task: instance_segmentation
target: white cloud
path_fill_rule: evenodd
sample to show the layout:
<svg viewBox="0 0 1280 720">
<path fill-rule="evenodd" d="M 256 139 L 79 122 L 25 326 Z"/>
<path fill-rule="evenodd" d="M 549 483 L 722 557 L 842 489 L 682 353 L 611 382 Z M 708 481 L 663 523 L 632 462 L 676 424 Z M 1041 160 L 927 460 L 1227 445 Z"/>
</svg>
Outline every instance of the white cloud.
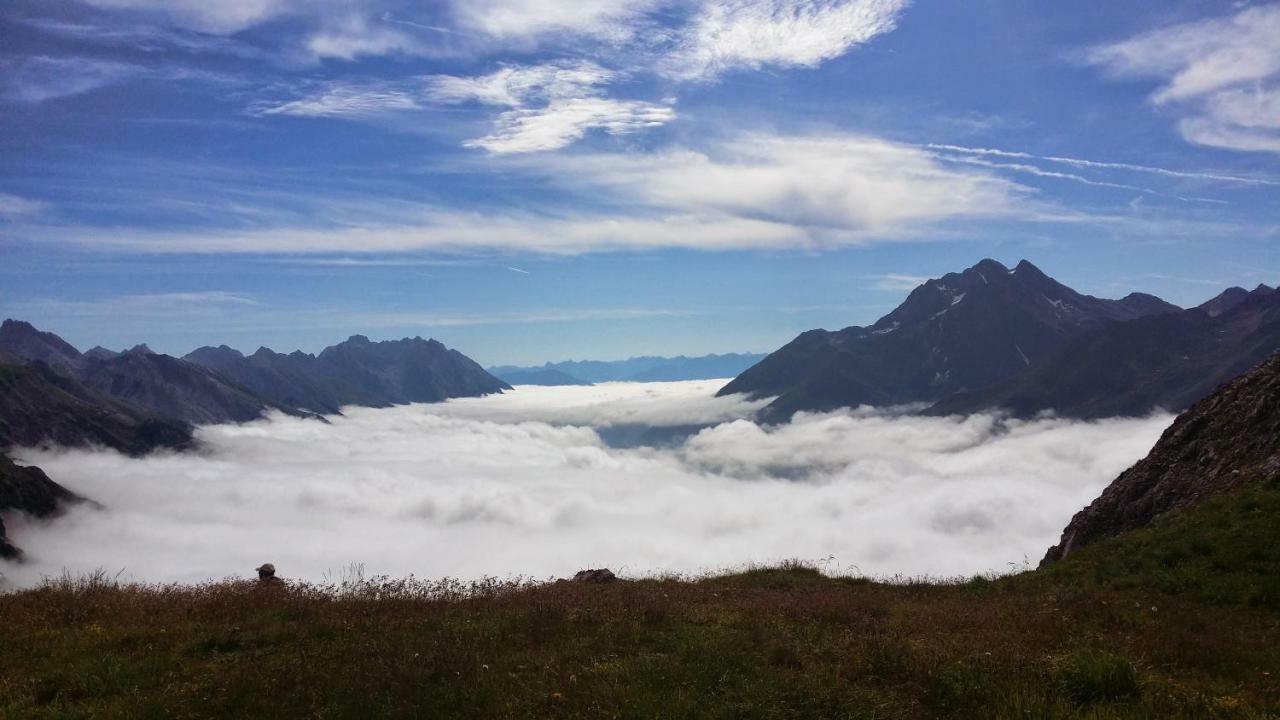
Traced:
<svg viewBox="0 0 1280 720">
<path fill-rule="evenodd" d="M 224 315 L 236 315 L 259 303 L 254 298 L 226 291 L 198 291 L 171 293 L 148 293 L 108 296 L 85 300 L 43 299 L 39 298 L 7 303 L 7 310 L 16 315 L 27 317 L 98 319 L 104 322 L 120 322 L 142 320 L 147 324 L 170 319 L 185 324 L 196 318 L 212 319 Z"/>
<path fill-rule="evenodd" d="M 409 111 L 421 109 L 417 99 L 403 88 L 386 85 L 356 85 L 336 83 L 328 85 L 312 95 L 285 102 L 272 102 L 260 103 L 250 108 L 251 113 L 257 115 L 289 115 L 305 117 L 338 117 L 369 118 L 389 113 Z"/>
<path fill-rule="evenodd" d="M 709 80 L 724 72 L 740 68 L 759 69 L 766 67 L 814 67 L 895 28 L 898 17 L 907 5 L 907 0 L 706 0 L 690 26 L 684 30 L 678 49 L 663 65 L 664 72 L 676 78 L 687 80 Z"/>
<path fill-rule="evenodd" d="M 1201 20 L 1158 29 L 1118 43 L 1091 48 L 1085 58 L 1116 78 L 1160 78 L 1164 83 L 1151 97 L 1153 102 L 1191 115 L 1178 122 L 1183 138 L 1192 143 L 1235 150 L 1280 152 L 1280 124 L 1276 85 L 1280 80 L 1280 3 L 1246 8 L 1231 16 Z"/>
<path fill-rule="evenodd" d="M 652 249 L 682 247 L 703 249 L 792 248 L 812 244 L 803 230 L 785 224 L 720 216 L 672 215 L 654 218 L 618 216 L 574 216 L 558 218 L 515 213 L 471 214 L 442 210 L 427 217 L 419 224 L 323 228 L 285 228 L 261 230 L 210 230 L 206 231 L 90 230 L 63 236 L 87 247 L 154 253 L 235 253 L 260 254 L 313 253 L 381 253 L 423 250 L 458 252 L 482 250 L 523 251 L 563 254 L 625 249 Z"/>
<path fill-rule="evenodd" d="M 503 113 L 498 117 L 495 129 L 490 135 L 463 143 L 468 147 L 480 148 L 496 154 L 536 152 L 562 148 L 580 139 L 593 129 L 600 129 L 612 135 L 622 135 L 662 126 L 675 118 L 676 114 L 672 107 L 643 101 L 589 97 L 553 100 L 545 106 L 537 108 L 518 108 Z"/>
<path fill-rule="evenodd" d="M 151 66 L 105 60 L 98 58 L 74 56 L 51 57 L 45 56 L 32 56 L 15 59 L 0 59 L 0 98 L 13 102 L 36 104 L 55 99 L 82 94 L 131 80 L 196 81 L 230 85 L 239 81 L 233 76 L 217 72 L 177 66 Z"/>
<path fill-rule="evenodd" d="M 420 40 L 387 23 L 371 19 L 359 14 L 348 14 L 339 20 L 327 19 L 321 28 L 307 38 L 305 45 L 308 52 L 318 59 L 329 58 L 352 60 L 362 56 L 377 56 L 397 54 L 416 55 L 428 54 L 429 48 Z"/>
<path fill-rule="evenodd" d="M 276 18 L 293 10 L 298 3 L 288 0 L 219 0 L 212 2 L 205 0 L 85 0 L 90 4 L 103 8 L 155 12 L 161 13 L 178 26 L 215 34 L 231 34 Z"/>
<path fill-rule="evenodd" d="M 924 150 L 869 135 L 843 134 L 788 136 L 754 134 L 720 144 L 708 152 L 674 150 L 648 155 L 598 155 L 563 158 L 550 164 L 568 182 L 578 182 L 604 188 L 663 207 L 705 212 L 716 211 L 740 218 L 759 219 L 803 229 L 836 242 L 859 242 L 871 237 L 889 237 L 935 221 L 1015 215 L 1025 200 L 1025 188 L 985 172 L 947 168 Z"/>
<path fill-rule="evenodd" d="M 873 282 L 872 287 L 878 290 L 899 291 L 912 290 L 929 280 L 929 276 L 922 276 L 903 274 L 892 274 L 869 275 Z"/>
<path fill-rule="evenodd" d="M 564 576 L 584 567 L 608 566 L 627 575 L 717 569 L 790 558 L 814 560 L 835 555 L 834 569 L 872 574 L 957 575 L 1007 569 L 1042 554 L 1073 514 L 1154 443 L 1171 418 L 1076 423 L 1059 420 L 1012 422 L 981 415 L 964 420 L 899 417 L 863 410 L 800 418 L 790 425 L 767 429 L 732 417 L 750 408 L 739 399 L 710 397 L 716 385 L 703 383 L 526 389 L 484 399 L 383 409 L 355 409 L 327 424 L 281 417 L 245 425 L 202 428 L 206 452 L 132 459 L 108 452 L 19 452 L 21 459 L 43 467 L 55 480 L 106 505 L 104 511 L 81 507 L 47 525 L 6 516 L 12 536 L 28 551 L 30 563 L 2 567 L 15 585 L 30 586 L 42 576 L 104 568 L 127 579 L 180 582 L 249 575 L 260 562 L 273 561 L 285 577 L 318 580 L 359 562 L 371 573 L 472 578 L 487 575 Z M 596 428 L 619 422 L 698 423 L 719 423 L 675 447 L 619 449 L 604 444 Z"/>
<path fill-rule="evenodd" d="M 430 409 L 432 413 L 445 417 L 512 424 L 532 422 L 591 427 L 595 428 L 628 425 L 667 427 L 724 423 L 747 417 L 767 405 L 771 399 L 750 400 L 740 395 L 716 397 L 715 393 L 729 381 L 725 379 L 678 382 L 629 383 L 624 382 L 604 383 L 588 388 L 522 386 L 517 392 L 504 395 L 500 402 L 493 402 L 494 397 L 458 399 Z"/>
<path fill-rule="evenodd" d="M 81 57 L 59 57 L 33 56 L 21 59 L 0 62 L 0 95 L 8 100 L 26 103 L 38 103 L 53 99 L 86 93 L 146 73 L 145 69 L 132 64 Z"/>
<path fill-rule="evenodd" d="M 459 103 L 470 102 L 511 107 L 524 106 L 532 102 L 578 97 L 599 93 L 599 87 L 614 81 L 618 74 L 593 62 L 578 61 L 535 65 L 508 65 L 490 74 L 472 77 L 437 75 L 426 78 L 428 99 L 442 103 Z"/>
<path fill-rule="evenodd" d="M 967 154 L 1036 160 L 1062 164 L 1085 169 L 1108 170 L 1121 170 L 1173 178 L 1252 185 L 1280 185 L 1280 181 L 1264 178 L 1227 174 L 1219 172 L 1187 171 L 1128 163 L 1101 161 L 1070 157 L 1036 155 L 1028 153 L 991 148 L 970 147 L 944 144 L 930 143 L 921 146 L 926 148 Z"/>
<path fill-rule="evenodd" d="M 647 12 L 663 4 L 667 4 L 665 0 L 577 0 L 573 2 L 558 0 L 466 0 L 454 3 L 454 10 L 463 28 L 484 33 L 495 38 L 531 41 L 542 36 L 561 33 L 588 37 L 611 42 L 620 42 L 631 37 Z"/>
<path fill-rule="evenodd" d="M 426 103 L 453 104 L 474 103 L 508 108 L 497 116 L 494 130 L 488 135 L 465 142 L 464 146 L 483 149 L 495 154 L 523 153 L 558 149 L 574 142 L 595 128 L 617 136 L 663 125 L 676 117 L 671 106 L 636 100 L 621 100 L 604 97 L 602 87 L 617 78 L 618 74 L 589 61 L 507 66 L 489 74 L 471 77 L 437 75 L 391 83 L 331 83 L 308 95 L 285 102 L 259 102 L 249 109 L 256 115 L 280 114 L 312 117 L 376 118 L 387 114 L 423 110 Z"/>
<path fill-rule="evenodd" d="M 549 207 L 544 215 L 505 209 L 467 213 L 424 205 L 382 221 L 351 219 L 325 226 L 169 231 L 130 228 L 60 231 L 62 239 L 101 249 L 124 249 L 143 252 L 250 253 L 386 253 L 425 250 L 443 251 L 512 250 L 564 254 L 626 249 L 690 248 L 704 250 L 769 249 L 811 249 L 936 237 L 940 224 L 979 219 L 1064 221 L 1061 216 L 1047 213 L 1027 188 L 986 171 L 948 167 L 926 150 L 865 135 L 749 136 L 716 145 L 708 151 L 672 150 L 656 153 L 592 154 L 509 160 L 509 171 L 527 173 L 529 182 L 589 197 L 611 208 L 600 214 Z"/>
<path fill-rule="evenodd" d="M 0 218 L 25 218 L 42 213 L 48 207 L 45 203 L 6 193 L 0 193 Z"/>
<path fill-rule="evenodd" d="M 663 125 L 675 118 L 675 111 L 666 105 L 637 100 L 621 100 L 604 97 L 601 87 L 616 79 L 618 74 L 590 61 L 526 66 L 508 66 L 488 75 L 473 77 L 436 76 L 428 78 L 428 97 L 439 103 L 474 102 L 511 108 L 498 116 L 494 131 L 487 136 L 465 142 L 464 146 L 484 149 L 495 154 L 520 153 L 553 150 L 569 145 L 593 129 L 601 129 L 612 135 L 621 135 Z"/>
<path fill-rule="evenodd" d="M 384 0 L 224 0 L 85 0 L 100 8 L 148 14 L 176 28 L 216 36 L 229 36 L 268 23 L 289 19 L 300 24 L 300 38 L 289 38 L 275 49 L 285 56 L 315 61 L 327 58 L 350 60 L 363 56 L 376 56 L 396 54 L 428 55 L 438 51 L 434 45 L 382 18 L 394 3 Z M 235 50 L 229 47 L 203 43 L 205 49 Z"/>
</svg>

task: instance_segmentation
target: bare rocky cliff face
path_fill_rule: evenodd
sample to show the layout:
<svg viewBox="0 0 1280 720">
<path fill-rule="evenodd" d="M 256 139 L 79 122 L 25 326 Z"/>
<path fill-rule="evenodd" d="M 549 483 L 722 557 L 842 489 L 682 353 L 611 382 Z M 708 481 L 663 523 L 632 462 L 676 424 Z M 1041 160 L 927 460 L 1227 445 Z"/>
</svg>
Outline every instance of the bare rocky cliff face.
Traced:
<svg viewBox="0 0 1280 720">
<path fill-rule="evenodd" d="M 1171 510 L 1192 506 L 1211 496 L 1225 493 L 1280 472 L 1280 351 L 1241 376 L 1225 384 L 1178 417 L 1147 456 L 1118 477 L 1094 502 L 1074 516 L 1058 544 L 1049 550 L 1044 563 L 1062 559 L 1085 544 L 1151 524 Z"/>
<path fill-rule="evenodd" d="M 64 504 L 81 501 L 81 498 L 48 478 L 39 468 L 19 466 L 4 455 L 0 455 L 0 512 L 21 512 L 40 518 L 52 517 L 60 512 Z M 0 520 L 0 559 L 16 560 L 21 558 L 23 552 L 7 540 L 3 520 Z"/>
</svg>

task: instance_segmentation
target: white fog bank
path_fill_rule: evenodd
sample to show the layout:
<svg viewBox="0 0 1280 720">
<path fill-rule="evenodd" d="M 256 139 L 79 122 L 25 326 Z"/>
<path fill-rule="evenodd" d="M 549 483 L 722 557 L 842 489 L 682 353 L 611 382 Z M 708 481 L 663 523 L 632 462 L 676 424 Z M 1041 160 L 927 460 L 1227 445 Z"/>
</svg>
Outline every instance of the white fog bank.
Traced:
<svg viewBox="0 0 1280 720">
<path fill-rule="evenodd" d="M 582 568 L 606 566 L 627 575 L 716 570 L 785 559 L 824 560 L 833 572 L 949 576 L 1002 571 L 1040 558 L 1072 515 L 1152 446 L 1173 416 L 1082 423 L 1062 420 L 1008 421 L 984 415 L 961 420 L 883 415 L 865 410 L 806 417 L 773 429 L 742 419 L 763 403 L 713 396 L 721 381 L 554 388 L 522 387 L 500 396 L 384 409 L 353 408 L 328 424 L 279 416 L 250 424 L 202 427 L 205 452 L 134 459 L 103 451 L 19 451 L 15 455 L 107 509 L 76 508 L 50 524 L 32 523 L 9 514 L 10 534 L 29 554 L 26 564 L 0 564 L 0 571 L 17 587 L 38 583 L 42 576 L 102 569 L 130 580 L 192 582 L 250 574 L 259 563 L 272 561 L 285 577 L 320 581 L 362 563 L 367 574 L 429 577 L 564 576 Z M 711 426 L 671 447 L 619 449 L 607 446 L 596 429 L 626 424 Z"/>
</svg>

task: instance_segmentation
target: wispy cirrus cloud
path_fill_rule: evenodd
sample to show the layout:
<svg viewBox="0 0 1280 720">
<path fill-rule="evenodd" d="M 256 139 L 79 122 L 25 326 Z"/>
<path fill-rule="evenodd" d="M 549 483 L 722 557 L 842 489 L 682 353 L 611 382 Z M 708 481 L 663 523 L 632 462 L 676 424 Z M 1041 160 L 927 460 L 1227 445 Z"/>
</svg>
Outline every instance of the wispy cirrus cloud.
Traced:
<svg viewBox="0 0 1280 720">
<path fill-rule="evenodd" d="M 454 3 L 453 13 L 462 28 L 501 40 L 511 40 L 527 43 L 549 36 L 566 34 L 617 43 L 631 39 L 647 14 L 660 6 L 673 4 L 668 0 L 580 0 L 570 3 L 559 0 L 467 0 Z"/>
<path fill-rule="evenodd" d="M 1026 187 L 988 172 L 945 167 L 927 151 L 871 135 L 835 133 L 811 135 L 746 134 L 701 151 L 675 149 L 646 155 L 588 155 L 562 158 L 549 163 L 564 183 L 585 183 L 663 208 L 716 212 L 797 227 L 819 234 L 824 230 L 852 241 L 874 237 L 885 238 L 935 221 L 1019 215 L 1033 205 Z"/>
<path fill-rule="evenodd" d="M 739 69 L 814 67 L 895 28 L 899 17 L 909 0 L 708 0 L 703 2 L 690 25 L 682 31 L 676 50 L 660 64 L 666 74 L 682 80 L 709 80 L 724 72 Z"/>
<path fill-rule="evenodd" d="M 55 298 L 34 298 L 12 306 L 7 309 L 37 316 L 54 315 L 79 318 L 88 317 L 110 318 L 123 316 L 148 318 L 219 314 L 229 309 L 249 307 L 258 305 L 258 301 L 246 295 L 227 291 L 193 291 L 189 292 L 143 293 L 106 296 L 85 300 L 75 300 Z"/>
<path fill-rule="evenodd" d="M 78 95 L 146 74 L 147 68 L 129 63 L 74 56 L 62 57 L 34 56 L 0 62 L 0 96 L 9 101 L 33 104 L 64 97 Z"/>
<path fill-rule="evenodd" d="M 1201 20 L 1157 29 L 1117 43 L 1091 47 L 1084 55 L 1086 62 L 1100 67 L 1113 79 L 1154 78 L 1163 82 L 1149 97 L 1153 103 L 1182 114 L 1178 127 L 1184 139 L 1195 144 L 1242 151 L 1280 152 L 1280 3 L 1248 7 L 1232 15 Z"/>
<path fill-rule="evenodd" d="M 234 76 L 223 73 L 176 65 L 162 65 L 154 66 L 82 56 L 31 56 L 20 58 L 0 59 L 0 99 L 10 102 L 25 104 L 36 104 L 90 92 L 129 81 L 189 81 L 224 84 L 233 84 L 239 82 Z"/>
<path fill-rule="evenodd" d="M 889 273 L 885 274 L 869 275 L 868 279 L 872 280 L 871 287 L 878 290 L 893 291 L 898 292 L 906 290 L 911 290 L 928 281 L 930 277 L 906 274 Z"/>
<path fill-rule="evenodd" d="M 361 84 L 331 83 L 321 87 L 310 94 L 287 101 L 267 101 L 256 103 L 248 109 L 250 114 L 262 116 L 277 115 L 287 115 L 303 117 L 329 117 L 368 118 L 392 113 L 418 110 L 422 108 L 418 98 L 406 84 L 374 83 Z"/>
<path fill-rule="evenodd" d="M 16 219 L 29 218 L 45 211 L 48 207 L 46 203 L 6 193 L 0 193 L 0 219 Z"/>
<path fill-rule="evenodd" d="M 872 136 L 843 134 L 793 136 L 752 134 L 699 151 L 683 149 L 625 155 L 601 153 L 533 159 L 509 158 L 505 170 L 563 195 L 565 202 L 534 212 L 501 207 L 466 212 L 433 205 L 405 205 L 398 212 L 312 225 L 256 223 L 248 227 L 177 230 L 84 228 L 59 230 L 59 236 L 88 247 L 154 253 L 318 254 L 515 251 L 560 254 L 674 248 L 709 250 L 764 249 L 809 249 L 907 240 L 936 235 L 939 224 L 981 219 L 1034 220 L 1048 214 L 1029 188 L 982 169 L 948 167 L 922 149 Z M 587 210 L 575 202 L 580 195 L 609 205 L 605 210 Z"/>
<path fill-rule="evenodd" d="M 601 130 L 611 135 L 625 135 L 664 125 L 676 117 L 675 110 L 666 105 L 636 100 L 622 100 L 600 97 L 556 98 L 540 108 L 515 108 L 503 113 L 497 118 L 494 131 L 486 136 L 465 142 L 464 146 L 483 149 L 495 154 L 538 152 L 562 148 L 585 136 L 591 130 Z"/>
<path fill-rule="evenodd" d="M 467 141 L 464 145 L 498 154 L 530 152 L 558 149 L 578 140 L 591 130 L 600 129 L 615 136 L 660 126 L 674 119 L 676 114 L 669 105 L 637 100 L 624 100 L 605 97 L 603 87 L 618 78 L 619 74 L 588 60 L 527 66 L 508 66 L 488 75 L 473 77 L 435 76 L 428 78 L 428 97 L 439 103 L 462 103 L 471 102 L 508 108 L 497 117 L 494 130 L 487 136 Z"/>
<path fill-rule="evenodd" d="M 248 112 L 258 115 L 287 115 L 310 117 L 374 118 L 391 114 L 425 110 L 431 104 L 456 105 L 471 104 L 504 108 L 496 117 L 490 134 L 466 141 L 463 145 L 497 154 L 536 152 L 563 148 L 596 129 L 618 136 L 664 125 L 677 116 L 670 104 L 606 97 L 604 87 L 621 75 L 588 60 L 534 65 L 507 65 L 491 73 L 471 77 L 440 75 L 418 77 L 396 82 L 354 83 L 334 82 L 291 100 L 258 102 Z"/>
<path fill-rule="evenodd" d="M 1087 169 L 1120 170 L 1180 179 L 1248 185 L 1280 186 L 1280 180 L 1216 172 L 1195 171 L 1181 170 L 1128 163 L 1101 161 L 1071 157 L 1032 154 L 1024 152 L 991 148 L 973 147 L 934 143 L 929 143 L 921 146 L 932 149 L 969 154 L 1044 161 Z"/>
</svg>

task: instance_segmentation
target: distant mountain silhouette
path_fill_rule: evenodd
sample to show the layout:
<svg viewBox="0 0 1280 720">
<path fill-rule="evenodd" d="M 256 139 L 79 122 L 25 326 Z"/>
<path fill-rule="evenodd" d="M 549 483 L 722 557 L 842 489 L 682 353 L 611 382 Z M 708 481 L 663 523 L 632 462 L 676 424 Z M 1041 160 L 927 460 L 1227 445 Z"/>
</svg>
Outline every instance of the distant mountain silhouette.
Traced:
<svg viewBox="0 0 1280 720">
<path fill-rule="evenodd" d="M 1095 541 L 1151 524 L 1169 511 L 1194 505 L 1252 483 L 1264 482 L 1280 473 L 1280 353 L 1276 353 L 1258 366 L 1221 387 L 1189 409 L 1168 428 L 1148 456 L 1120 475 L 1094 502 L 1073 517 L 1057 545 L 1050 549 L 1044 562 L 1056 561 Z"/>
<path fill-rule="evenodd" d="M 500 366 L 489 368 L 490 372 L 515 384 L 589 384 L 605 382 L 643 382 L 699 380 L 734 377 L 763 358 L 761 354 L 728 353 L 693 357 L 680 356 L 674 357 L 643 356 L 617 361 L 568 361 L 535 366 Z M 565 374 L 576 382 L 553 383 L 549 382 L 524 383 L 511 380 L 511 375 L 550 371 Z"/>
<path fill-rule="evenodd" d="M 315 355 L 298 352 L 284 355 L 262 347 L 248 358 L 226 346 L 201 348 L 187 355 L 186 360 L 220 372 L 275 403 L 319 413 L 335 413 L 344 405 L 381 407 L 412 402 L 436 402 L 456 397 L 472 397 L 501 392 L 511 387 L 487 372 L 471 359 L 435 340 L 425 340 L 419 337 L 394 341 L 372 342 L 366 336 L 356 335 Z"/>
<path fill-rule="evenodd" d="M 1275 289 L 1261 283 L 1252 293 L 1240 287 L 1232 287 L 1198 307 L 1211 317 L 1217 317 L 1228 311 L 1255 294 L 1263 295 L 1268 294 Z"/>
<path fill-rule="evenodd" d="M 89 362 L 77 377 L 87 385 L 113 397 L 154 413 L 196 424 L 212 424 L 230 422 L 246 422 L 260 418 L 266 411 L 276 409 L 288 414 L 301 415 L 296 409 L 276 403 L 253 392 L 222 375 L 200 366 L 168 355 L 151 353 L 140 348 L 134 348 L 110 360 Z"/>
<path fill-rule="evenodd" d="M 511 387 L 460 352 L 448 348 L 438 341 L 416 337 L 393 341 L 371 342 L 366 336 L 354 335 L 346 341 L 325 349 L 316 358 L 316 366 L 321 377 L 328 379 L 338 392 L 344 404 L 383 406 L 411 402 L 436 402 L 455 397 L 471 397 L 503 392 Z"/>
<path fill-rule="evenodd" d="M 562 371 L 552 368 L 539 368 L 524 370 L 512 370 L 504 372 L 497 376 L 504 381 L 514 386 L 519 385 L 550 386 L 588 386 L 592 384 L 578 379 Z"/>
<path fill-rule="evenodd" d="M 1242 295 L 1232 289 L 1198 308 L 1101 326 L 1078 336 L 1021 373 L 989 387 L 948 397 L 929 409 L 929 414 L 960 414 L 1001 409 L 1026 417 L 1045 411 L 1077 418 L 1144 415 L 1158 408 L 1179 412 L 1209 394 L 1214 388 L 1262 361 L 1280 346 L 1280 292 L 1263 286 Z"/>
<path fill-rule="evenodd" d="M 216 348 L 202 347 L 185 356 L 185 360 L 218 372 L 252 391 L 281 405 L 323 414 L 337 414 L 343 404 L 337 392 L 318 376 L 314 356 L 298 352 L 288 355 L 276 353 L 266 348 L 261 348 L 252 355 L 247 356 L 225 345 Z"/>
<path fill-rule="evenodd" d="M 103 361 L 112 359 L 122 354 L 100 346 L 96 346 L 85 352 L 84 357 L 93 360 Z"/>
<path fill-rule="evenodd" d="M 1110 323 L 1177 312 L 1181 309 L 1153 296 L 1136 292 L 1116 301 L 1081 294 L 1051 278 L 1025 259 L 1012 270 L 989 258 L 960 273 L 951 273 L 918 286 L 899 307 L 869 327 L 850 327 L 839 331 L 811 330 L 745 371 L 718 394 L 744 393 L 756 398 L 778 396 L 761 415 L 766 422 L 784 421 L 797 411 L 823 411 L 864 404 L 883 406 L 935 402 L 961 391 L 986 387 L 1020 373 L 1085 332 Z"/>
<path fill-rule="evenodd" d="M 454 397 L 479 396 L 510 388 L 461 353 L 436 341 L 417 338 L 375 343 L 360 335 L 326 349 L 318 356 L 297 352 L 285 356 L 264 348 L 247 357 L 227 346 L 200 348 L 182 359 L 154 352 L 143 343 L 119 354 L 99 347 L 84 355 L 54 334 L 40 331 L 24 321 L 6 320 L 0 328 L 0 362 L 16 364 L 40 363 L 53 374 L 74 381 L 77 386 L 128 404 L 135 413 L 166 417 L 193 424 L 254 421 L 271 409 L 298 416 L 336 413 L 344 405 L 384 406 L 413 402 L 435 402 Z"/>
</svg>

